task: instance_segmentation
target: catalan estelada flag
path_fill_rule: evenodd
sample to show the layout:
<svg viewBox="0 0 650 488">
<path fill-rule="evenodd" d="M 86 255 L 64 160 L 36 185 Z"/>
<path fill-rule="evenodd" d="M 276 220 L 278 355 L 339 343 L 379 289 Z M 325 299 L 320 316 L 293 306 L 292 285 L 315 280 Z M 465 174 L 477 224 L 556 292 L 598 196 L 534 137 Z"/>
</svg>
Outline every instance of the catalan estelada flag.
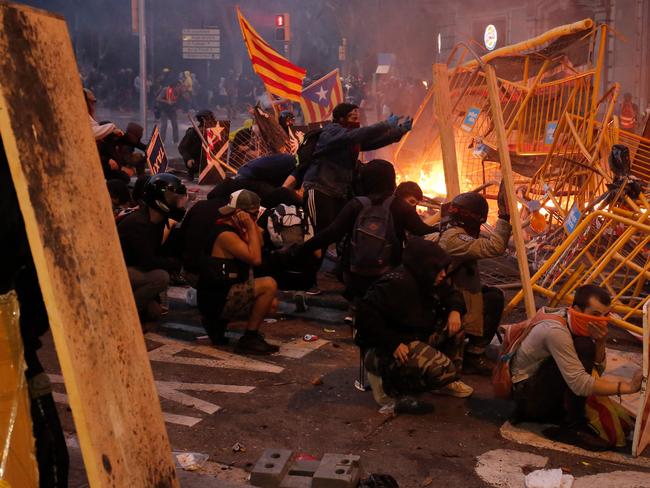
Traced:
<svg viewBox="0 0 650 488">
<path fill-rule="evenodd" d="M 338 68 L 306 87 L 302 92 L 302 97 L 301 104 L 306 124 L 314 123 L 328 120 L 331 116 L 332 111 L 335 106 L 343 102 L 343 92 Z"/>
<path fill-rule="evenodd" d="M 244 40 L 255 72 L 259 75 L 269 92 L 280 97 L 299 102 L 301 99 L 302 83 L 306 73 L 306 69 L 295 65 L 275 51 L 253 28 L 249 22 L 244 18 L 239 8 L 237 8 L 238 17 Z"/>
</svg>

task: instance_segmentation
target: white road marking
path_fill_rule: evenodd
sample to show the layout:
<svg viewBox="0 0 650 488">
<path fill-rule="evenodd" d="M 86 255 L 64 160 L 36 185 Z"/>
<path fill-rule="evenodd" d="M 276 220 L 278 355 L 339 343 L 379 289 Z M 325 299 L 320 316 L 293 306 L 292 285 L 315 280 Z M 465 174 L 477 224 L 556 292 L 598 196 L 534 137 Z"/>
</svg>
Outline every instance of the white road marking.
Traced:
<svg viewBox="0 0 650 488">
<path fill-rule="evenodd" d="M 595 452 L 589 451 L 570 445 L 552 441 L 543 436 L 540 432 L 547 426 L 539 424 L 531 424 L 525 423 L 514 426 L 509 422 L 505 422 L 500 429 L 501 436 L 506 439 L 520 444 L 529 446 L 574 454 L 579 456 L 588 457 L 621 464 L 650 468 L 650 459 L 641 457 L 634 458 L 627 454 L 623 454 L 611 451 L 607 452 Z"/>
<path fill-rule="evenodd" d="M 192 427 L 204 419 L 200 418 L 163 412 L 163 417 L 166 422 L 185 426 Z M 55 402 L 60 404 L 69 405 L 69 401 L 66 394 L 57 392 L 53 392 L 53 398 Z"/>
<path fill-rule="evenodd" d="M 144 337 L 164 345 L 149 352 L 149 356 L 150 360 L 178 364 L 183 364 L 216 368 L 235 369 L 261 372 L 276 373 L 281 373 L 284 369 L 282 367 L 250 358 L 229 353 L 210 346 L 200 345 L 196 345 L 151 333 L 149 333 Z M 214 359 L 177 356 L 175 355 L 182 351 L 189 351 L 214 358 Z"/>
<path fill-rule="evenodd" d="M 475 469 L 479 477 L 484 481 L 495 487 L 506 488 L 515 487 L 519 488 L 524 486 L 524 474 L 522 470 L 523 465 L 538 468 L 542 468 L 546 466 L 548 458 L 534 454 L 512 450 L 499 449 L 490 451 L 478 456 Z"/>
<path fill-rule="evenodd" d="M 181 425 L 189 427 L 192 427 L 201 421 L 203 419 L 194 417 L 174 414 L 163 412 L 163 417 L 166 423 L 171 423 Z"/>
<path fill-rule="evenodd" d="M 187 407 L 194 408 L 200 411 L 211 415 L 222 409 L 220 406 L 205 400 L 194 397 L 178 390 L 200 391 L 224 393 L 247 394 L 256 388 L 249 386 L 197 383 L 189 383 L 169 381 L 155 381 L 158 393 L 160 397 L 173 401 Z M 172 414 L 163 412 L 164 417 L 167 422 L 190 426 L 195 425 L 202 420 L 201 418 Z M 68 398 L 66 394 L 57 392 L 53 392 L 54 402 L 65 404 L 69 404 Z M 64 384 L 63 376 L 51 374 L 49 377 L 52 383 Z"/>
<path fill-rule="evenodd" d="M 547 467 L 548 458 L 531 453 L 512 450 L 499 449 L 487 452 L 477 457 L 476 471 L 478 476 L 489 485 L 500 488 L 520 488 L 524 486 L 524 480 L 525 476 L 522 468 L 527 467 L 528 469 L 532 467 L 540 469 Z M 634 471 L 614 471 L 614 472 L 591 475 L 576 478 L 571 488 L 609 488 L 615 486 L 619 488 L 639 488 L 645 486 L 650 486 L 650 473 Z M 557 468 L 560 466 L 549 466 L 549 468 Z"/>
<path fill-rule="evenodd" d="M 299 359 L 316 350 L 329 342 L 329 341 L 321 339 L 311 342 L 304 341 L 302 338 L 300 338 L 287 343 L 282 343 L 271 340 L 267 341 L 279 346 L 280 350 L 276 355 L 294 359 Z"/>
</svg>

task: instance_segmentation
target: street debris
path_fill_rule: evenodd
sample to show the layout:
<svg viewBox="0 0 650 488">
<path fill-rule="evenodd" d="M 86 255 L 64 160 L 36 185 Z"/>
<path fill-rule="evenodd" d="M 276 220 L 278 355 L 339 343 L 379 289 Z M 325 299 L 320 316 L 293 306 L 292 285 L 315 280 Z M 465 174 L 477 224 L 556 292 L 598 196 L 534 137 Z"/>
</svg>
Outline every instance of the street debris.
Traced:
<svg viewBox="0 0 650 488">
<path fill-rule="evenodd" d="M 206 454 L 190 452 L 188 453 L 184 453 L 176 454 L 176 458 L 181 468 L 187 471 L 195 471 L 201 468 L 207 461 L 209 456 Z"/>
</svg>

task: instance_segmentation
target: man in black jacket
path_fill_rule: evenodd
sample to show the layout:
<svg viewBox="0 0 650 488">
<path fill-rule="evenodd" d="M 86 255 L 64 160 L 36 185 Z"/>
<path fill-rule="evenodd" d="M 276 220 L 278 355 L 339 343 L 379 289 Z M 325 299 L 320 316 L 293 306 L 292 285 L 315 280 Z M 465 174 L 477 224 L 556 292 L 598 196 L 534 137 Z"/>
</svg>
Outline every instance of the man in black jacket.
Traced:
<svg viewBox="0 0 650 488">
<path fill-rule="evenodd" d="M 367 127 L 360 128 L 359 110 L 356 105 L 343 103 L 336 106 L 333 111 L 333 121 L 322 129 L 314 153 L 314 160 L 307 171 L 304 178 L 305 199 L 308 203 L 307 207 L 317 232 L 327 227 L 335 218 L 353 194 L 353 184 L 358 167 L 357 163 L 360 152 L 378 149 L 398 141 L 412 128 L 412 120 L 408 118 L 400 125 L 400 117 L 392 115 L 386 120 Z"/>
<path fill-rule="evenodd" d="M 459 397 L 466 397 L 472 394 L 473 389 L 459 380 L 464 336 L 461 325 L 461 317 L 465 312 L 465 305 L 461 294 L 453 290 L 446 282 L 446 270 L 451 262 L 450 257 L 435 243 L 419 237 L 415 237 L 408 242 L 403 254 L 403 265 L 385 275 L 371 287 L 359 304 L 356 326 L 358 330 L 357 342 L 366 353 L 365 360 L 373 390 L 383 390 L 389 397 L 399 398 L 407 395 L 433 391 Z M 381 403 L 389 403 L 390 398 Z"/>
<path fill-rule="evenodd" d="M 169 220 L 180 221 L 184 214 L 184 201 L 186 197 L 186 188 L 175 175 L 161 173 L 150 178 L 144 189 L 144 206 L 124 218 L 118 225 L 118 232 L 135 300 L 142 321 L 156 320 L 160 315 L 162 310 L 158 302 L 158 297 L 169 285 L 170 273 L 180 271 L 181 265 L 179 259 L 164 256 L 161 251 L 165 228 Z"/>
<path fill-rule="evenodd" d="M 202 145 L 201 139 L 194 127 L 189 127 L 187 130 L 178 147 L 179 152 L 183 159 L 188 170 L 188 176 L 192 178 L 199 172 L 201 167 L 205 167 L 206 161 L 206 155 Z M 215 127 L 217 123 L 214 113 L 209 110 L 200 110 L 196 115 L 198 126 L 204 137 L 207 128 Z"/>
</svg>

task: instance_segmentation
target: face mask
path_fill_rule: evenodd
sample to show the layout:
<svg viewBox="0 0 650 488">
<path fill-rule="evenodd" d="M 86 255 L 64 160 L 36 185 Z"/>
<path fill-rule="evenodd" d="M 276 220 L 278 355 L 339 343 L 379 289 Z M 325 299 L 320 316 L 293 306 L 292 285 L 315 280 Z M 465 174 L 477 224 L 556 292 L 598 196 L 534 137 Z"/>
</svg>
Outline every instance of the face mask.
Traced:
<svg viewBox="0 0 650 488">
<path fill-rule="evenodd" d="M 609 320 L 608 316 L 595 316 L 583 313 L 578 311 L 573 308 L 568 308 L 569 322 L 569 327 L 574 335 L 587 337 L 591 335 L 589 331 L 589 324 L 593 325 L 606 330 L 608 325 Z"/>
</svg>

